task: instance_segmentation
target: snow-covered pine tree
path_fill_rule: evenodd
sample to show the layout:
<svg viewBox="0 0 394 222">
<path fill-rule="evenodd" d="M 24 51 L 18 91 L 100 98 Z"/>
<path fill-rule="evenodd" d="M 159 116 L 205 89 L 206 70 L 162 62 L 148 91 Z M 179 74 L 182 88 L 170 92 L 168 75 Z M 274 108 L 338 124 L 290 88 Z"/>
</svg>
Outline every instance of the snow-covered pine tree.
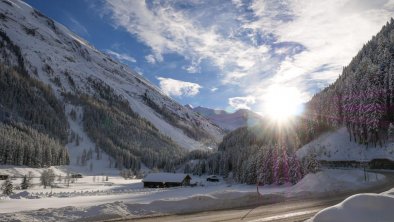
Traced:
<svg viewBox="0 0 394 222">
<path fill-rule="evenodd" d="M 11 180 L 9 179 L 7 179 L 2 185 L 1 189 L 4 195 L 8 196 L 12 194 L 13 192 L 13 184 Z"/>
<path fill-rule="evenodd" d="M 29 188 L 30 186 L 30 182 L 26 175 L 25 174 L 22 180 L 21 185 L 20 184 L 21 189 L 25 189 L 24 190 Z"/>
<path fill-rule="evenodd" d="M 273 149 L 267 146 L 263 146 L 262 148 L 263 156 L 261 160 L 259 161 L 262 161 L 262 165 L 260 174 L 259 179 L 260 177 L 260 182 L 258 182 L 262 185 L 268 185 L 273 183 L 274 181 L 273 168 L 274 170 L 274 154 Z"/>
<path fill-rule="evenodd" d="M 293 184 L 295 184 L 300 180 L 301 180 L 303 176 L 303 172 L 301 163 L 298 158 L 294 153 L 289 159 L 289 182 Z"/>
<path fill-rule="evenodd" d="M 303 161 L 303 171 L 306 173 L 304 174 L 311 173 L 318 173 L 316 172 L 320 171 L 320 163 L 317 159 L 317 155 L 315 150 L 313 149 L 309 151 L 307 155 L 303 158 L 302 163 Z"/>
<path fill-rule="evenodd" d="M 274 168 L 273 166 L 274 183 L 278 185 L 282 184 L 281 181 L 283 164 L 282 162 L 281 153 L 278 149 L 280 148 L 276 147 L 274 149 Z"/>
<path fill-rule="evenodd" d="M 286 148 L 287 147 L 282 147 L 282 158 L 281 156 L 283 166 L 282 167 L 282 183 L 286 183 L 289 182 L 289 159 L 288 154 Z"/>
<path fill-rule="evenodd" d="M 40 178 L 41 184 L 42 185 L 44 186 L 44 190 L 47 186 L 51 186 L 54 181 L 56 176 L 53 170 L 51 169 L 47 169 L 49 170 L 44 170 L 42 173 Z"/>
</svg>

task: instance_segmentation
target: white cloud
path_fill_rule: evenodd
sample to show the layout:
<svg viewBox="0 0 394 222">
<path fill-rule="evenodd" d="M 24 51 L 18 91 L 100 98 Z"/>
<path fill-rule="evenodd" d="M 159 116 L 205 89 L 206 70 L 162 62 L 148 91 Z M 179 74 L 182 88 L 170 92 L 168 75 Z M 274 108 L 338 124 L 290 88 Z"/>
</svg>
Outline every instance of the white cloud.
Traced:
<svg viewBox="0 0 394 222">
<path fill-rule="evenodd" d="M 239 33 L 238 17 L 236 8 L 232 2 L 210 2 L 202 3 L 198 1 L 188 3 L 197 6 L 204 4 L 203 10 L 197 11 L 182 9 L 174 1 L 154 2 L 150 4 L 143 1 L 133 1 L 109 0 L 107 3 L 107 9 L 111 11 L 111 16 L 116 25 L 125 29 L 151 48 L 152 52 L 152 57 L 157 61 L 163 61 L 162 55 L 166 53 L 176 53 L 184 56 L 186 60 L 190 61 L 190 65 L 184 67 L 188 72 L 193 73 L 199 72 L 200 62 L 205 59 L 220 69 L 223 76 L 223 82 L 227 84 L 235 84 L 237 79 L 244 77 L 265 65 L 267 61 L 269 45 L 254 45 L 231 36 L 231 33 Z M 218 8 L 224 13 L 218 13 Z M 211 6 L 216 3 L 218 7 Z M 154 61 L 150 56 L 149 61 Z"/>
<path fill-rule="evenodd" d="M 107 53 L 113 56 L 119 60 L 126 61 L 134 63 L 136 62 L 136 59 L 129 55 L 124 53 L 118 53 L 114 51 L 110 50 L 106 50 Z"/>
<path fill-rule="evenodd" d="M 281 0 L 277 1 L 257 0 L 250 2 L 237 0 L 229 1 L 157 1 L 150 2 L 142 1 L 108 0 L 106 6 L 116 26 L 123 28 L 135 36 L 151 49 L 151 54 L 144 58 L 151 63 L 163 61 L 163 54 L 176 53 L 183 56 L 189 63 L 182 68 L 191 73 L 199 72 L 201 64 L 211 64 L 218 68 L 222 84 L 240 87 L 244 94 L 252 96 L 255 100 L 243 103 L 235 97 L 231 100 L 234 106 L 250 107 L 255 103 L 265 103 L 263 98 L 267 93 L 267 88 L 271 85 L 279 85 L 285 87 L 297 87 L 305 102 L 314 93 L 310 88 L 317 88 L 332 82 L 366 42 L 390 19 L 394 11 L 394 0 L 332 0 L 328 1 L 306 0 Z"/>
<path fill-rule="evenodd" d="M 254 97 L 252 96 L 247 96 L 245 97 L 235 97 L 229 98 L 229 105 L 235 109 L 250 109 L 250 106 L 256 103 L 256 101 Z"/>
<path fill-rule="evenodd" d="M 279 68 L 274 76 L 267 82 L 270 84 L 291 84 L 305 91 L 310 87 L 306 83 L 308 80 L 310 84 L 316 84 L 316 81 L 323 81 L 329 83 L 333 82 L 341 72 L 343 66 L 346 66 L 366 42 L 371 39 L 391 17 L 394 10 L 394 6 L 393 1 L 381 0 L 374 1 L 364 0 L 339 0 L 325 1 L 305 0 L 301 1 L 297 0 L 291 0 L 275 2 L 260 0 L 255 0 L 251 7 L 259 18 L 257 21 L 244 25 L 263 32 L 269 32 L 274 34 L 278 37 L 278 42 L 295 42 L 305 47 L 307 49 L 293 57 L 289 57 L 281 62 Z M 304 93 L 309 98 L 312 93 Z"/>
<path fill-rule="evenodd" d="M 189 73 L 196 73 L 200 72 L 200 70 L 199 63 L 201 62 L 192 61 L 190 65 L 182 67 L 184 68 L 182 69 L 184 69 Z"/>
<path fill-rule="evenodd" d="M 213 87 L 212 89 L 211 87 L 211 92 L 215 92 L 219 89 L 217 87 Z"/>
<path fill-rule="evenodd" d="M 154 55 L 150 54 L 146 56 L 145 57 L 146 61 L 151 64 L 155 64 L 156 63 L 156 59 L 155 59 Z"/>
<path fill-rule="evenodd" d="M 156 78 L 161 82 L 159 84 L 162 91 L 166 94 L 170 96 L 194 96 L 198 94 L 200 89 L 203 87 L 196 83 L 187 82 L 173 79 L 169 78 L 160 77 Z"/>
</svg>

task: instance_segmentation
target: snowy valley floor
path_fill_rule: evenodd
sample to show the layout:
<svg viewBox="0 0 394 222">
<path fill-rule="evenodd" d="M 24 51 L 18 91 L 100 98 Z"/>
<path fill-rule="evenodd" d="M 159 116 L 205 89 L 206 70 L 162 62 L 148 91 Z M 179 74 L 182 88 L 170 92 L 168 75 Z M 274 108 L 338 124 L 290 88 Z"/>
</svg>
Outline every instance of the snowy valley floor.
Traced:
<svg viewBox="0 0 394 222">
<path fill-rule="evenodd" d="M 326 169 L 318 173 L 308 175 L 296 185 L 270 186 L 260 187 L 260 196 L 256 191 L 256 187 L 249 185 L 205 182 L 205 178 L 193 177 L 193 182 L 198 182 L 204 186 L 161 189 L 144 189 L 140 180 L 125 180 L 118 176 L 110 176 L 108 181 L 102 181 L 102 177 L 96 177 L 93 183 L 93 176 L 86 176 L 69 187 L 55 188 L 51 191 L 38 186 L 28 191 L 17 191 L 15 195 L 10 198 L 3 197 L 0 201 L 0 221 L 40 221 L 101 220 L 119 218 L 132 218 L 150 215 L 162 215 L 176 213 L 187 213 L 219 209 L 234 208 L 259 204 L 280 202 L 287 198 L 298 198 L 328 195 L 371 187 L 385 182 L 384 175 L 369 172 L 365 182 L 363 170 Z"/>
</svg>

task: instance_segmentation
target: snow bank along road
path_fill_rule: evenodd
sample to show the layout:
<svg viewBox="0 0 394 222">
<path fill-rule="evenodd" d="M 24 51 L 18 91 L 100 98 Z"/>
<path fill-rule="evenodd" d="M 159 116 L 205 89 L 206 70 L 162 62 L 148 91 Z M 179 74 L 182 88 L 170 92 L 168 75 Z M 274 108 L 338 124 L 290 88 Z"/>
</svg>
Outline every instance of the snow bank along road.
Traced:
<svg viewBox="0 0 394 222">
<path fill-rule="evenodd" d="M 327 196 L 307 198 L 289 199 L 273 204 L 267 204 L 249 207 L 225 210 L 211 211 L 189 214 L 180 214 L 155 217 L 133 218 L 132 221 L 150 222 L 159 221 L 171 222 L 174 221 L 182 222 L 205 221 L 247 221 L 254 222 L 277 221 L 284 221 L 288 222 L 293 221 L 303 221 L 312 217 L 321 210 L 325 208 L 339 203 L 351 195 L 362 192 L 365 193 L 380 193 L 388 190 L 394 187 L 394 172 L 378 172 L 386 176 L 386 182 L 375 187 L 339 194 L 335 196 Z M 129 221 L 127 220 L 115 220 L 118 221 Z"/>
</svg>

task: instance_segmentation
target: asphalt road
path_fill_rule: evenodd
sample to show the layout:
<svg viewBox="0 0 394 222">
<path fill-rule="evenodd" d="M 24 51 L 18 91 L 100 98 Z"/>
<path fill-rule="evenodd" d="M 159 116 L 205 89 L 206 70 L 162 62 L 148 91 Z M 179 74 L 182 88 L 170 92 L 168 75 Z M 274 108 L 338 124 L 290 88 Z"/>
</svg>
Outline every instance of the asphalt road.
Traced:
<svg viewBox="0 0 394 222">
<path fill-rule="evenodd" d="M 130 219 L 121 221 L 157 222 L 155 221 L 169 222 L 176 222 L 217 221 L 250 221 L 254 222 L 277 221 L 285 222 L 304 221 L 314 216 L 316 213 L 325 208 L 339 203 L 351 195 L 358 193 L 380 193 L 388 190 L 394 187 L 394 173 L 385 173 L 379 172 L 385 175 L 387 179 L 385 183 L 379 185 L 371 188 L 340 194 L 333 196 L 328 196 L 316 198 L 285 200 L 279 203 L 261 205 L 243 208 L 210 211 L 188 214 L 181 214 Z"/>
</svg>

